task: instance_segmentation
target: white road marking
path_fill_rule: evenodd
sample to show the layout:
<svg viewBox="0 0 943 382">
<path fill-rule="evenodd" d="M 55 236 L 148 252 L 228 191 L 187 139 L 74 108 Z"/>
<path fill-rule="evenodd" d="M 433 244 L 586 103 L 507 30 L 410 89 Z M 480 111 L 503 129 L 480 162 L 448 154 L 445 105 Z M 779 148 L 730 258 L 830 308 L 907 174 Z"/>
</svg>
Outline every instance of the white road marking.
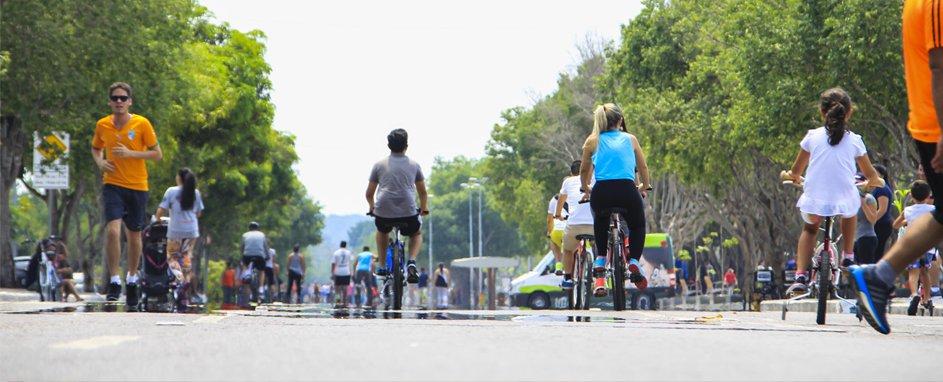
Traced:
<svg viewBox="0 0 943 382">
<path fill-rule="evenodd" d="M 51 345 L 51 348 L 58 349 L 88 350 L 111 346 L 115 346 L 123 343 L 136 340 L 140 338 L 140 336 L 99 336 L 78 340 Z"/>
<path fill-rule="evenodd" d="M 209 315 L 197 319 L 193 321 L 194 323 L 203 324 L 214 324 L 218 323 L 226 317 L 227 316 L 221 315 Z"/>
</svg>

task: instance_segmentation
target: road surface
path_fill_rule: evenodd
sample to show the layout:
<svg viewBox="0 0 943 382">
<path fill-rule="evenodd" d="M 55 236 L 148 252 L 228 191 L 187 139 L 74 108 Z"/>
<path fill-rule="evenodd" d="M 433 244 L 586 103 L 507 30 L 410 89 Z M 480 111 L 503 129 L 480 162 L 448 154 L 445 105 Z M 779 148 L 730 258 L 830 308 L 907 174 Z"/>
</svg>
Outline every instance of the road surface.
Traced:
<svg viewBox="0 0 943 382">
<path fill-rule="evenodd" d="M 941 380 L 938 356 L 943 350 L 943 320 L 933 317 L 892 316 L 893 334 L 882 336 L 849 314 L 832 314 L 826 326 L 814 325 L 814 313 L 792 313 L 782 322 L 778 313 L 722 312 L 615 312 L 519 311 L 477 312 L 445 311 L 423 315 L 407 311 L 400 319 L 384 319 L 382 313 L 364 315 L 358 310 L 338 311 L 318 306 L 270 306 L 268 311 L 197 314 L 74 312 L 42 312 L 38 310 L 75 305 L 0 302 L 0 363 L 0 380 L 535 380 L 540 381 L 611 380 Z"/>
</svg>

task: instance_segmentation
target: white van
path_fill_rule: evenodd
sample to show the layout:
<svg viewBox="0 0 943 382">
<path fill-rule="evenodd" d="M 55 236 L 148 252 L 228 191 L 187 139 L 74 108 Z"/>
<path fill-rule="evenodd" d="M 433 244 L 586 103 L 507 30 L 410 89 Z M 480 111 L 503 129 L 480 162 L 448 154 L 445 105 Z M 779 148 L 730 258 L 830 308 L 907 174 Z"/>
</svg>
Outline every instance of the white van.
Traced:
<svg viewBox="0 0 943 382">
<path fill-rule="evenodd" d="M 566 308 L 566 295 L 561 286 L 564 276 L 557 276 L 554 272 L 555 259 L 552 252 L 548 252 L 538 264 L 531 270 L 512 280 L 510 294 L 512 306 L 527 307 L 534 309 L 547 309 L 554 305 L 554 301 L 564 300 L 562 308 Z"/>
</svg>

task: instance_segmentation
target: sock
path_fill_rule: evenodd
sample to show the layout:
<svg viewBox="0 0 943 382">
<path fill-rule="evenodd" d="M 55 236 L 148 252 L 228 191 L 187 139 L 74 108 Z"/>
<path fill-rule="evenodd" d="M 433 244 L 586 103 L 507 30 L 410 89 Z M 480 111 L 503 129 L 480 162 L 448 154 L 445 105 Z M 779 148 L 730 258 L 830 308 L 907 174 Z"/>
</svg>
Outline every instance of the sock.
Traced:
<svg viewBox="0 0 943 382">
<path fill-rule="evenodd" d="M 132 275 L 129 272 L 126 277 L 126 283 L 131 284 L 131 283 L 135 283 L 136 284 L 139 278 L 138 274 Z"/>
<path fill-rule="evenodd" d="M 800 277 L 804 277 L 807 278 L 807 271 L 796 271 L 795 276 L 796 278 Z"/>
<path fill-rule="evenodd" d="M 890 264 L 890 263 L 885 260 L 881 260 L 875 265 L 876 273 L 879 279 L 888 285 L 893 285 L 898 272 L 895 271 Z"/>
<path fill-rule="evenodd" d="M 120 276 L 116 275 L 112 276 L 111 275 L 110 283 L 115 284 L 121 284 L 121 281 Z"/>
<path fill-rule="evenodd" d="M 843 259 L 849 259 L 854 260 L 854 254 L 853 252 L 851 253 L 843 253 Z"/>
</svg>

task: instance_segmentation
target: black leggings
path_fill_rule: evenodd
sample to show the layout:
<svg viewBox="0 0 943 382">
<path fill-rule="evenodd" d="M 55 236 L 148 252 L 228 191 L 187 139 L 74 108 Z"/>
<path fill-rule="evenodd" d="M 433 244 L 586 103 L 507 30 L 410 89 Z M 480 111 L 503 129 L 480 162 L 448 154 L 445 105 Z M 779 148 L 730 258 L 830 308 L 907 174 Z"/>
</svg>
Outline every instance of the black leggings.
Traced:
<svg viewBox="0 0 943 382">
<path fill-rule="evenodd" d="M 875 236 L 862 236 L 864 237 L 858 238 L 854 245 L 854 252 L 855 262 L 858 264 L 875 264 L 879 258 L 875 258 L 875 252 L 877 245 L 879 239 Z"/>
<path fill-rule="evenodd" d="M 596 183 L 592 190 L 590 203 L 594 219 L 594 228 L 596 247 L 596 256 L 605 257 L 607 253 L 607 247 L 609 232 L 609 215 L 606 210 L 613 208 L 621 208 L 627 211 L 622 217 L 625 221 L 629 232 L 629 256 L 637 260 L 641 257 L 644 244 L 646 231 L 643 201 L 635 183 L 630 180 L 604 180 Z"/>
<path fill-rule="evenodd" d="M 302 303 L 301 299 L 302 287 L 302 275 L 289 270 L 288 275 L 288 282 L 286 294 L 286 303 L 291 303 L 292 288 L 293 284 L 297 289 L 297 300 L 299 304 Z"/>
<path fill-rule="evenodd" d="M 874 229 L 877 236 L 877 241 L 874 255 L 875 263 L 883 257 L 885 252 L 887 243 L 893 230 L 891 223 L 887 220 L 879 221 L 874 224 Z M 894 206 L 889 205 L 889 209 Z"/>
</svg>

